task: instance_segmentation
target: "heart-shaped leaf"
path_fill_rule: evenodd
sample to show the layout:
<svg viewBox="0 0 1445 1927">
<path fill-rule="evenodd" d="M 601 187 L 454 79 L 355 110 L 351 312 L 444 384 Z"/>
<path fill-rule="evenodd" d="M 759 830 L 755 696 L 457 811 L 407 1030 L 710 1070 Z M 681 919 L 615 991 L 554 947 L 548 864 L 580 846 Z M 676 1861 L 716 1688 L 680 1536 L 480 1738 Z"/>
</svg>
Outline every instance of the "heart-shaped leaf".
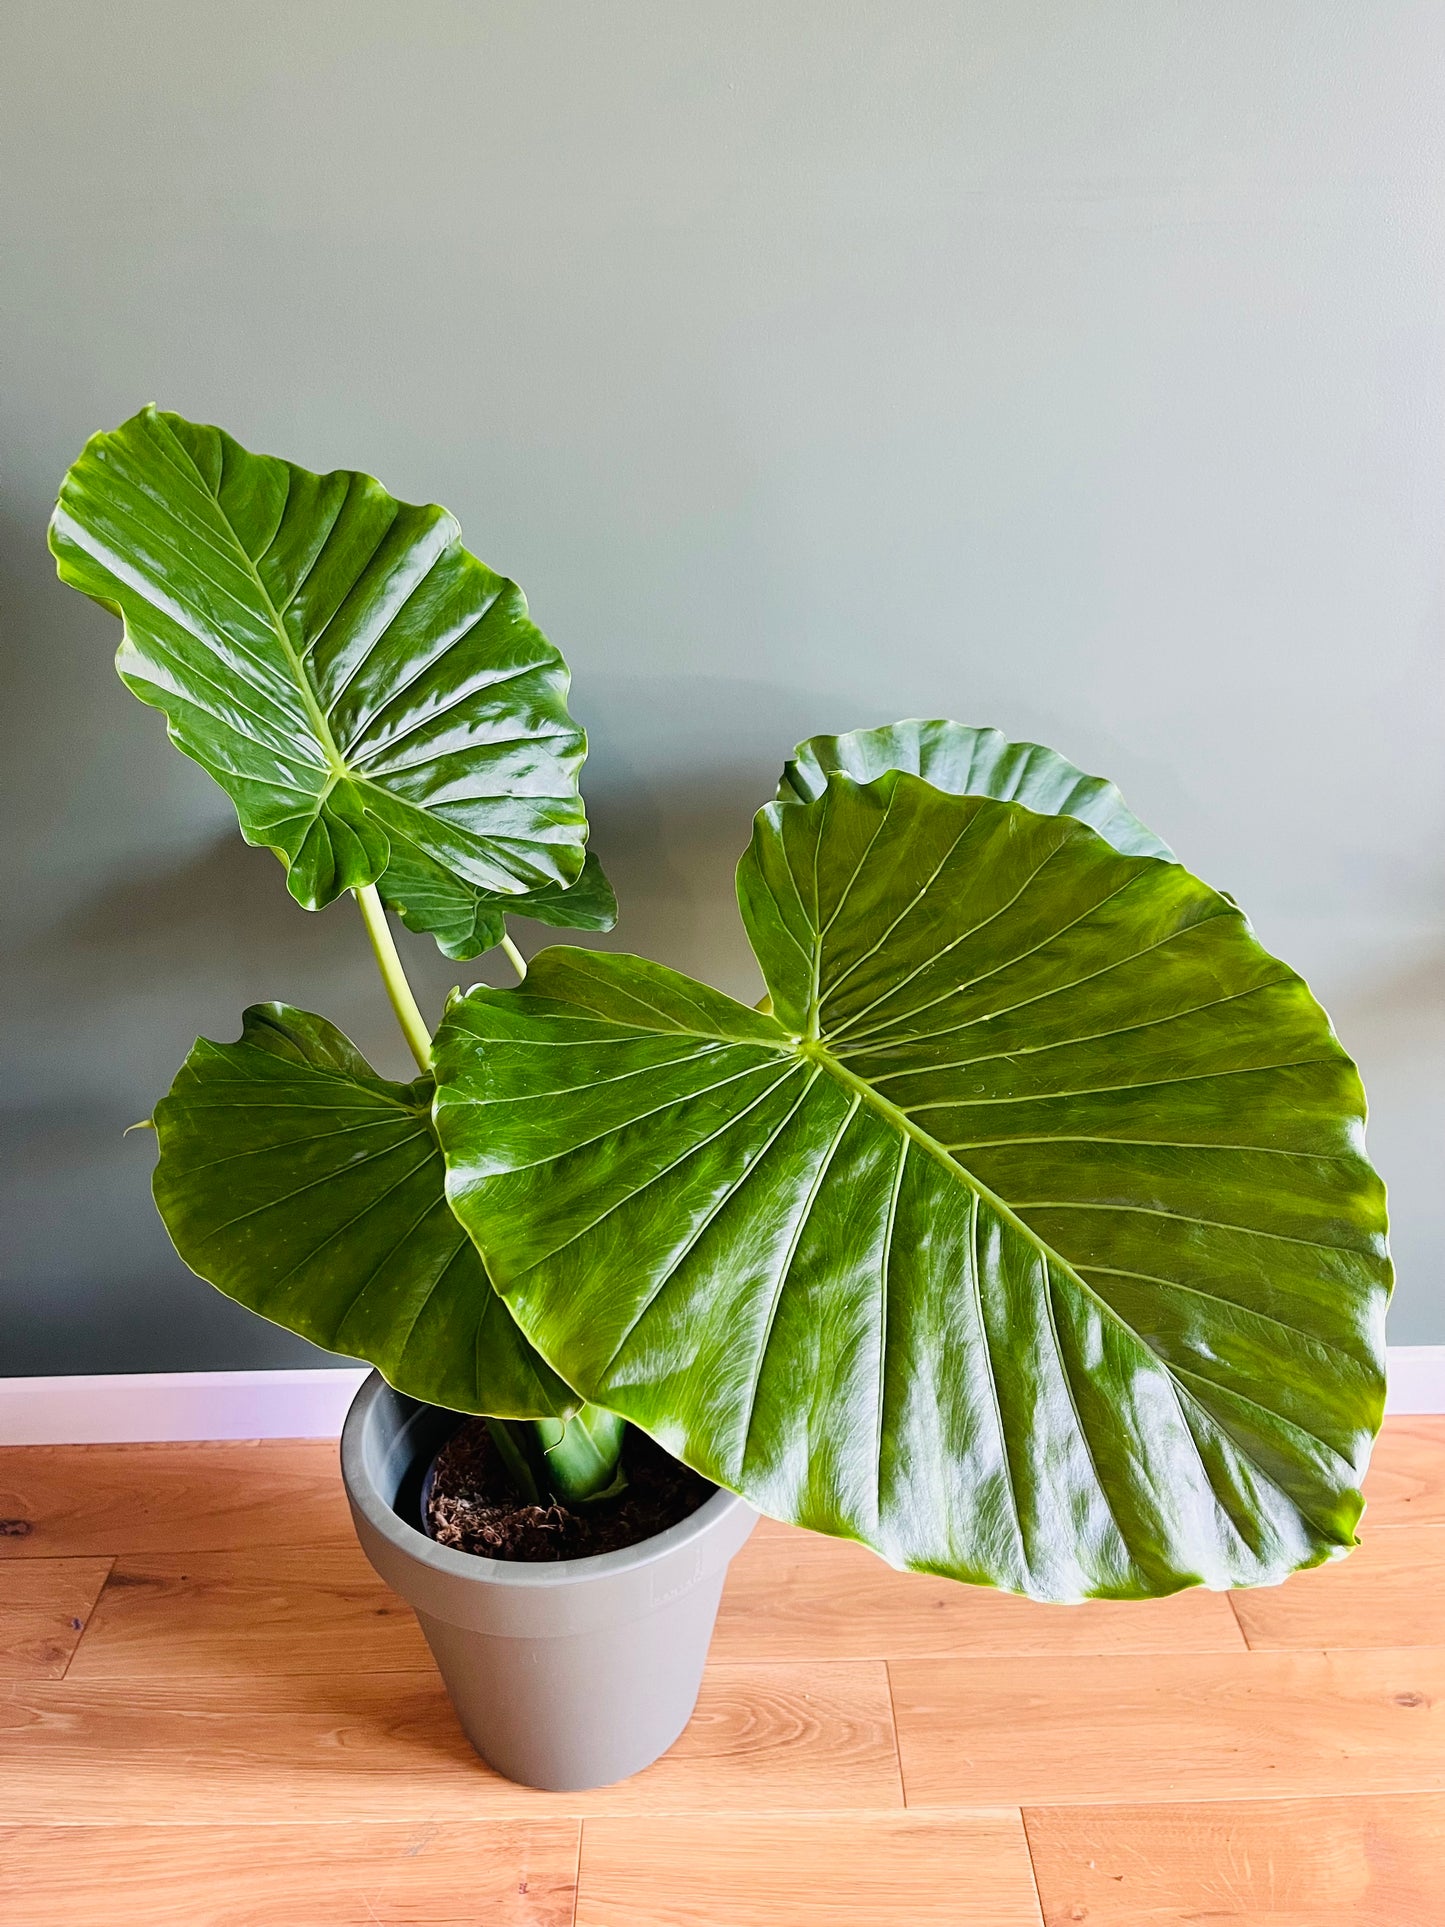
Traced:
<svg viewBox="0 0 1445 1927">
<path fill-rule="evenodd" d="M 1114 783 L 1086 774 L 1053 750 L 1033 742 L 1011 742 L 1000 731 L 939 719 L 911 720 L 837 736 L 817 736 L 799 745 L 785 766 L 778 800 L 810 800 L 823 793 L 828 775 L 837 771 L 865 784 L 893 770 L 921 776 L 934 787 L 954 795 L 974 795 L 1021 803 L 1040 814 L 1072 816 L 1090 825 L 1121 853 L 1174 860 L 1172 851 L 1130 811 Z"/>
<path fill-rule="evenodd" d="M 554 926 L 604 931 L 615 927 L 618 903 L 598 859 L 589 852 L 577 882 L 504 897 L 484 892 L 457 878 L 413 848 L 403 854 L 394 843 L 391 860 L 378 887 L 385 901 L 415 931 L 432 934 L 443 953 L 454 960 L 469 960 L 501 943 L 507 916 L 520 916 Z"/>
<path fill-rule="evenodd" d="M 894 1562 L 1052 1599 L 1161 1595 L 1185 1586 L 1269 1583 L 1351 1545 L 1368 1445 L 1381 1417 L 1383 1313 L 1389 1286 L 1382 1187 L 1362 1153 L 1363 1096 L 1353 1067 L 1302 980 L 1260 948 L 1236 907 L 1174 863 L 1122 854 L 1076 818 L 939 790 L 906 773 L 862 785 L 834 773 L 816 799 L 765 808 L 738 877 L 743 914 L 777 1014 L 765 1016 L 674 972 L 632 957 L 553 948 L 534 959 L 524 987 L 456 999 L 437 1039 L 438 1121 L 452 1201 L 524 1331 L 581 1394 L 633 1419 L 683 1459 L 778 1517 L 869 1543 Z"/>
<path fill-rule="evenodd" d="M 166 713 L 171 739 L 231 794 L 246 841 L 273 848 L 287 866 L 290 892 L 309 909 L 381 877 L 390 856 L 417 855 L 476 888 L 499 895 L 571 884 L 582 870 L 585 821 L 576 783 L 586 739 L 567 713 L 568 674 L 559 654 L 530 620 L 521 590 L 470 556 L 448 511 L 399 503 L 370 476 L 342 470 L 322 475 L 244 449 L 225 433 L 147 408 L 115 431 L 94 436 L 64 481 L 50 532 L 61 578 L 121 616 L 125 628 L 116 666 L 136 696 Z"/>
<path fill-rule="evenodd" d="M 400 1084 L 378 1077 L 343 1034 L 319 1017 L 275 1003 L 246 1010 L 241 1040 L 228 1046 L 199 1039 L 154 1115 L 161 1153 L 153 1184 L 156 1201 L 178 1253 L 193 1271 L 245 1306 L 333 1351 L 367 1359 L 401 1391 L 454 1410 L 515 1418 L 566 1417 L 580 1402 L 529 1346 L 489 1283 L 482 1261 L 445 1202 L 442 1159 L 430 1119 L 432 1079 Z"/>
</svg>

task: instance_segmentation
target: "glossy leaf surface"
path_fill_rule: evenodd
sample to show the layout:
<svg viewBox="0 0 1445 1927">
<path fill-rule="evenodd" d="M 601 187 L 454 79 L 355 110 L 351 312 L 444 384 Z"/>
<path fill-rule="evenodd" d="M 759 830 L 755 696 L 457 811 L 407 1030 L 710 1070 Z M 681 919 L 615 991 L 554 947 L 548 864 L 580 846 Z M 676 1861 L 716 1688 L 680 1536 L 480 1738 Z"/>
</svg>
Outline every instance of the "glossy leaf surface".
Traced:
<svg viewBox="0 0 1445 1927">
<path fill-rule="evenodd" d="M 523 593 L 463 549 L 456 520 L 444 509 L 399 503 L 368 475 L 342 470 L 323 475 L 247 451 L 222 431 L 148 408 L 114 431 L 93 437 L 65 479 L 50 532 L 61 578 L 121 616 L 125 628 L 116 666 L 136 696 L 166 713 L 170 737 L 232 796 L 246 841 L 273 848 L 287 866 L 290 892 L 310 909 L 380 877 L 388 864 L 414 854 L 482 890 L 503 895 L 573 882 L 582 868 L 585 824 L 576 782 L 585 739 L 566 711 L 568 674 L 558 653 L 529 619 Z"/>
<path fill-rule="evenodd" d="M 1174 860 L 1172 851 L 1130 811 L 1117 787 L 1106 779 L 1088 775 L 1052 749 L 1033 742 L 1011 742 L 1000 731 L 939 719 L 906 721 L 838 736 L 817 736 L 799 745 L 785 766 L 778 800 L 810 800 L 823 792 L 829 773 L 841 772 L 864 784 L 894 770 L 921 776 L 934 787 L 954 795 L 974 795 L 1021 803 L 1040 814 L 1072 816 L 1090 825 L 1121 853 Z"/>
<path fill-rule="evenodd" d="M 778 1517 L 869 1543 L 894 1562 L 1059 1600 L 1270 1582 L 1352 1544 L 1361 1472 L 1383 1407 L 1382 1325 L 1389 1280 L 1382 1187 L 1362 1154 L 1363 1099 L 1356 1073 L 1302 980 L 1262 949 L 1233 905 L 1173 863 L 1123 855 L 1077 819 L 938 790 L 906 773 L 862 786 L 835 774 L 815 802 L 770 805 L 738 872 L 743 915 L 777 1014 L 765 1016 L 664 967 L 626 956 L 544 950 L 517 991 L 477 990 L 454 1002 L 437 1040 L 438 1119 L 451 1199 L 523 1329 L 580 1393 L 632 1418 L 677 1454 Z"/>
<path fill-rule="evenodd" d="M 378 887 L 386 903 L 414 930 L 432 934 L 444 954 L 458 961 L 473 958 L 501 943 L 506 916 L 522 916 L 554 926 L 603 931 L 613 928 L 617 919 L 617 900 L 596 856 L 588 853 L 579 880 L 567 887 L 556 885 L 507 897 L 484 892 L 454 876 L 415 850 L 403 854 L 396 850 Z"/>
<path fill-rule="evenodd" d="M 246 1010 L 241 1040 L 230 1045 L 198 1040 L 154 1117 L 161 1152 L 153 1183 L 156 1201 L 178 1253 L 193 1271 L 245 1306 L 327 1348 L 370 1361 L 401 1391 L 456 1410 L 519 1418 L 565 1416 L 579 1402 L 528 1345 L 489 1283 L 483 1264 L 445 1202 L 442 1159 L 430 1120 L 431 1078 L 400 1085 L 377 1076 L 346 1037 L 323 1019 L 272 1003 Z"/>
</svg>

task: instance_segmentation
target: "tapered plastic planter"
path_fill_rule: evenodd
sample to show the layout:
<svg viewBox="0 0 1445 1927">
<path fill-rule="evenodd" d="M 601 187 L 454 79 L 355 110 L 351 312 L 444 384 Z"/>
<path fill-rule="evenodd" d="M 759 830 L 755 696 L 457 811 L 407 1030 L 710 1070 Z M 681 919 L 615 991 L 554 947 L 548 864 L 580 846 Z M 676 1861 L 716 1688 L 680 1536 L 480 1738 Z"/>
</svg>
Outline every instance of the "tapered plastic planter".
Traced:
<svg viewBox="0 0 1445 1927">
<path fill-rule="evenodd" d="M 458 1418 L 398 1393 L 374 1372 L 361 1387 L 348 1413 L 341 1439 L 342 1472 L 358 1537 L 374 1569 L 415 1611 L 466 1736 L 486 1761 L 513 1781 L 550 1790 L 578 1790 L 624 1779 L 652 1762 L 679 1737 L 694 1709 L 727 1566 L 757 1521 L 746 1502 L 720 1489 L 686 1520 L 637 1546 L 584 1559 L 546 1564 L 487 1559 L 440 1545 L 421 1530 L 420 1494 L 425 1472 Z"/>
</svg>

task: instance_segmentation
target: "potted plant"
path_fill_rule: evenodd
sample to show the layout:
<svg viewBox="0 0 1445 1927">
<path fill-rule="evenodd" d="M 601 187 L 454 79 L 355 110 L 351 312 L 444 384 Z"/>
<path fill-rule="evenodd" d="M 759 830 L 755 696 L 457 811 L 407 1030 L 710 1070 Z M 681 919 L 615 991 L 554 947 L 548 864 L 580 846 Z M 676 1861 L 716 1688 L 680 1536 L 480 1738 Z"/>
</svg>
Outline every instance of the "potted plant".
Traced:
<svg viewBox="0 0 1445 1927">
<path fill-rule="evenodd" d="M 634 1770 L 667 1745 L 688 1717 L 726 1563 L 760 1511 L 870 1545 L 892 1563 L 1060 1602 L 1276 1583 L 1353 1545 L 1361 1478 L 1383 1407 L 1383 1317 L 1390 1286 L 1382 1186 L 1363 1154 L 1364 1099 L 1355 1070 L 1303 981 L 1260 946 L 1233 900 L 1194 878 L 1105 784 L 1049 750 L 950 722 L 905 723 L 800 745 L 738 868 L 739 904 L 768 992 L 756 1009 L 644 958 L 557 946 L 534 958 L 517 988 L 456 993 L 430 1040 L 391 945 L 384 905 L 461 958 L 502 943 L 507 910 L 599 930 L 613 915 L 575 791 L 583 740 L 565 712 L 565 673 L 514 590 L 465 555 L 449 517 L 396 504 L 365 476 L 320 476 L 247 454 L 220 433 L 149 412 L 90 444 L 64 485 L 51 539 L 64 577 L 123 616 L 120 673 L 234 797 L 247 839 L 275 847 L 308 908 L 354 890 L 420 1075 L 389 1083 L 325 1020 L 275 1005 L 248 1012 L 238 1044 L 198 1043 L 157 1112 L 156 1198 L 179 1253 L 202 1277 L 269 1318 L 378 1367 L 348 1419 L 342 1459 L 359 1531 L 376 1566 L 416 1607 L 470 1736 L 502 1770 L 541 1785 L 579 1786 Z M 523 1501 L 614 1509 L 642 1436 L 716 1488 L 700 1507 L 638 1546 L 548 1564 L 475 1557 L 421 1531 L 414 1488 L 457 1413 L 479 1414 Z"/>
</svg>

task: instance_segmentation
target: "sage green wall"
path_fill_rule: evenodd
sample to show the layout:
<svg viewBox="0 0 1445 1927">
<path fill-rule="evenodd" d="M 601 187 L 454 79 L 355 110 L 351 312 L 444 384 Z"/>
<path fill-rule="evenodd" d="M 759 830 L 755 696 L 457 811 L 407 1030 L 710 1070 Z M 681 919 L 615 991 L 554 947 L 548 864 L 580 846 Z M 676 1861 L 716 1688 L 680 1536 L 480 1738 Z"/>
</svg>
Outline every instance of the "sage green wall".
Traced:
<svg viewBox="0 0 1445 1927">
<path fill-rule="evenodd" d="M 327 1011 L 391 1065 L 403 1065 L 348 906 L 310 917 L 290 905 L 271 857 L 240 847 L 225 803 L 112 677 L 113 624 L 53 582 L 42 533 L 55 482 L 88 433 L 153 399 L 313 466 L 366 465 L 403 496 L 447 501 L 482 556 L 516 575 L 574 666 L 599 845 L 624 895 L 623 942 L 743 991 L 752 979 L 731 904 L 730 868 L 782 755 L 800 733 L 938 712 L 1041 738 L 1108 775 L 1202 875 L 1233 891 L 1329 1001 L 1373 1088 L 1372 1146 L 1395 1191 L 1402 1280 L 1393 1337 L 1445 1342 L 1445 712 L 1440 684 L 1445 6 L 1390 0 L 973 0 L 382 4 L 380 0 L 9 0 L 0 9 L 5 627 L 3 697 L 6 1173 L 0 1373 L 296 1362 L 308 1351 L 188 1279 L 150 1214 L 148 1139 L 118 1134 L 146 1111 L 197 1031 L 230 1037 L 244 1002 L 277 995 Z M 449 976 L 414 946 L 433 1008 Z"/>
</svg>

